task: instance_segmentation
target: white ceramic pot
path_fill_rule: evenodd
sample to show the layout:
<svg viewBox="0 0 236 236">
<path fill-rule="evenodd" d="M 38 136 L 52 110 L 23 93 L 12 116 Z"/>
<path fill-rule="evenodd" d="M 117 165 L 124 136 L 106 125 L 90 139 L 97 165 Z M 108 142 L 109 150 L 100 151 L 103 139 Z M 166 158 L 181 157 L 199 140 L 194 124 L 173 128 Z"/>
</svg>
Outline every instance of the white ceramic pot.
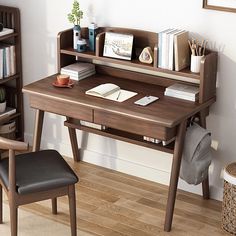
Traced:
<svg viewBox="0 0 236 236">
<path fill-rule="evenodd" d="M 200 72 L 201 63 L 201 59 L 205 56 L 195 56 L 191 55 L 191 66 L 190 68 L 191 72 L 198 73 Z"/>
<path fill-rule="evenodd" d="M 3 113 L 6 109 L 6 101 L 2 103 L 0 103 L 0 113 Z"/>
</svg>

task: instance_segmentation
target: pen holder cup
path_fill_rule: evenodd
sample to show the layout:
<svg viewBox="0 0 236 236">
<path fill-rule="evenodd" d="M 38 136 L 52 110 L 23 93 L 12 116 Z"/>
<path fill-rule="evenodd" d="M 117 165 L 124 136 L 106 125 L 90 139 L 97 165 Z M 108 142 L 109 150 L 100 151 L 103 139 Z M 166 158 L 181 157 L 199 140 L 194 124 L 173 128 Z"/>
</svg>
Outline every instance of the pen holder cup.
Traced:
<svg viewBox="0 0 236 236">
<path fill-rule="evenodd" d="M 197 56 L 191 55 L 191 64 L 190 68 L 191 72 L 198 73 L 200 72 L 201 59 L 205 56 Z"/>
</svg>

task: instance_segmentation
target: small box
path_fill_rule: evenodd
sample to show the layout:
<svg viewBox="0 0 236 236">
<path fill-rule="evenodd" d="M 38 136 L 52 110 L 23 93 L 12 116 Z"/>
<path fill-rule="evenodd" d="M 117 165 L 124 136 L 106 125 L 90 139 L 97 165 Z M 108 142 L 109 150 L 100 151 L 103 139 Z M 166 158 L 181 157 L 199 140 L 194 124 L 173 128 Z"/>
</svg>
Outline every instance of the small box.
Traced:
<svg viewBox="0 0 236 236">
<path fill-rule="evenodd" d="M 96 37 L 98 32 L 98 28 L 96 24 L 95 23 L 91 23 L 88 28 L 89 28 L 89 48 L 91 51 L 95 51 L 96 47 Z"/>
<path fill-rule="evenodd" d="M 0 136 L 5 138 L 14 139 L 15 139 L 16 123 L 15 121 L 10 121 L 10 122 L 0 126 Z"/>
</svg>

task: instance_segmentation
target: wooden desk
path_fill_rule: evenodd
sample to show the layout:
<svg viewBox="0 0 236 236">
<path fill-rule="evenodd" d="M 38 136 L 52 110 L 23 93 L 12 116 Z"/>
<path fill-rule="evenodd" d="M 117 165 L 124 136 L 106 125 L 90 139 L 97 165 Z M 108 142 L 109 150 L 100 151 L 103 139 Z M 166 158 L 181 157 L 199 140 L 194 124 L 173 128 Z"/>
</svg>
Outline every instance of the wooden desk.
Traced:
<svg viewBox="0 0 236 236">
<path fill-rule="evenodd" d="M 203 125 L 205 124 L 205 115 L 204 111 L 215 101 L 215 96 L 202 103 L 196 103 L 168 97 L 164 96 L 164 87 L 159 85 L 149 84 L 137 81 L 138 76 L 146 76 L 133 72 L 129 72 L 130 78 L 133 76 L 136 80 L 135 82 L 131 79 L 124 79 L 112 76 L 109 72 L 105 73 L 106 67 L 97 67 L 97 72 L 103 72 L 76 83 L 72 89 L 66 88 L 57 88 L 52 86 L 52 82 L 56 79 L 55 75 L 41 80 L 28 85 L 23 88 L 23 92 L 29 95 L 31 107 L 36 109 L 35 129 L 33 147 L 34 151 L 40 149 L 40 144 L 43 122 L 44 112 L 51 112 L 68 118 L 65 123 L 68 127 L 75 161 L 80 159 L 76 136 L 76 128 L 91 132 L 148 147 L 171 153 L 173 153 L 173 158 L 167 205 L 166 210 L 165 224 L 164 228 L 166 232 L 171 230 L 171 228 L 177 187 L 187 120 L 194 115 L 199 114 Z M 91 96 L 85 94 L 86 90 L 106 82 L 114 83 L 118 85 L 122 88 L 137 92 L 138 95 L 122 103 L 117 102 Z M 142 140 L 143 135 L 157 138 L 163 140 L 167 140 L 176 136 L 175 144 L 165 147 L 158 144 L 152 144 Z M 134 104 L 134 101 L 146 95 L 152 95 L 157 96 L 161 99 L 145 108 Z M 106 130 L 102 131 L 84 127 L 78 124 L 79 119 L 100 124 L 110 127 Z M 209 197 L 208 178 L 203 184 L 203 193 L 205 198 Z M 113 72 L 122 73 L 117 69 L 112 69 Z"/>
</svg>

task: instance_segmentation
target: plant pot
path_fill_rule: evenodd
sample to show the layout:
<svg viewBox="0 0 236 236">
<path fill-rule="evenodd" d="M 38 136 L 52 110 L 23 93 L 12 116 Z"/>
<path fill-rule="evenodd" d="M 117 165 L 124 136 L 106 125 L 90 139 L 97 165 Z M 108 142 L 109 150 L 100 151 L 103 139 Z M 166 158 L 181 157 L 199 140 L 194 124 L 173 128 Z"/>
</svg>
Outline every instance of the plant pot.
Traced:
<svg viewBox="0 0 236 236">
<path fill-rule="evenodd" d="M 81 40 L 81 27 L 79 25 L 75 25 L 73 29 L 73 47 L 76 51 L 77 49 L 77 42 L 80 38 Z"/>
<path fill-rule="evenodd" d="M 0 113 L 3 113 L 6 109 L 6 101 L 1 103 L 0 104 Z"/>
</svg>

